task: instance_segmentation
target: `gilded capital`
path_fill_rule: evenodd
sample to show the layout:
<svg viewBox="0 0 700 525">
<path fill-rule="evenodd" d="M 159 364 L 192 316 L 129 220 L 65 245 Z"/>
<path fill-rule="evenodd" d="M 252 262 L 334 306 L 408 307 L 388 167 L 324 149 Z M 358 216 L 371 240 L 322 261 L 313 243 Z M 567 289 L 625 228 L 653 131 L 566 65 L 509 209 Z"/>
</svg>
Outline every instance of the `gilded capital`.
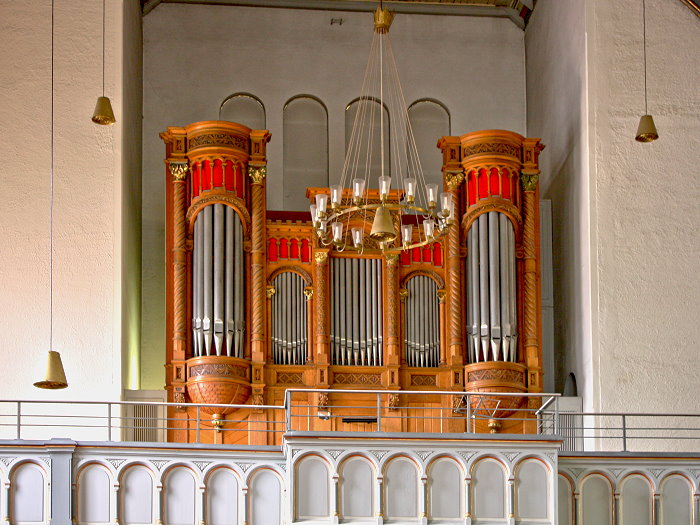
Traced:
<svg viewBox="0 0 700 525">
<path fill-rule="evenodd" d="M 169 162 L 169 170 L 174 180 L 179 182 L 185 180 L 188 169 L 188 165 L 187 162 Z"/>
<path fill-rule="evenodd" d="M 447 291 L 446 289 L 441 289 L 437 290 L 437 295 L 439 303 L 442 304 L 445 302 Z"/>
<path fill-rule="evenodd" d="M 328 255 L 328 253 L 324 251 L 319 251 L 314 254 L 314 258 L 317 264 L 323 264 L 327 261 Z"/>
<path fill-rule="evenodd" d="M 521 175 L 521 181 L 524 191 L 535 191 L 537 186 L 539 177 L 539 173 L 528 173 L 523 171 Z"/>
<path fill-rule="evenodd" d="M 313 297 L 313 293 L 314 293 L 313 287 L 309 286 L 308 286 L 304 288 L 303 292 L 307 300 L 309 300 Z"/>
<path fill-rule="evenodd" d="M 387 263 L 389 266 L 395 266 L 398 262 L 399 258 L 398 254 L 392 253 L 387 253 L 385 255 Z"/>
<path fill-rule="evenodd" d="M 406 300 L 409 294 L 408 290 L 406 288 L 402 288 L 399 292 L 399 296 L 402 303 L 404 303 Z"/>
<path fill-rule="evenodd" d="M 464 180 L 464 174 L 461 170 L 459 171 L 449 171 L 445 173 L 445 181 L 447 185 L 449 190 L 455 190 L 461 185 Z"/>
<path fill-rule="evenodd" d="M 266 176 L 266 166 L 258 166 L 248 165 L 248 174 L 251 179 L 253 184 L 262 184 Z"/>
<path fill-rule="evenodd" d="M 268 299 L 270 299 L 274 296 L 276 292 L 276 288 L 272 285 L 268 285 L 266 288 L 266 295 Z"/>
</svg>

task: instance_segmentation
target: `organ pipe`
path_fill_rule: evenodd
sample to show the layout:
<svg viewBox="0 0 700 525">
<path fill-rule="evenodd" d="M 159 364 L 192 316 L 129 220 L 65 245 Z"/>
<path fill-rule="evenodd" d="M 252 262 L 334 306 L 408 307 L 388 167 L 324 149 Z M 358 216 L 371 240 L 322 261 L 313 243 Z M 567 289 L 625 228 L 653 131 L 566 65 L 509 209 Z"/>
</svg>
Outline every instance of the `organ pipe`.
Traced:
<svg viewBox="0 0 700 525">
<path fill-rule="evenodd" d="M 305 280 L 295 272 L 287 271 L 277 275 L 272 282 L 276 293 L 272 296 L 272 334 L 271 339 L 273 360 L 275 364 L 292 365 L 304 365 L 306 361 L 308 343 L 307 336 L 307 307 L 304 294 Z"/>
<path fill-rule="evenodd" d="M 468 279 L 467 286 L 467 313 L 468 357 L 470 362 L 491 361 L 517 361 L 517 335 L 515 257 L 514 234 L 512 224 L 504 214 L 497 212 L 488 212 L 481 215 L 472 224 L 467 237 L 468 252 L 465 267 Z"/>
<path fill-rule="evenodd" d="M 440 333 L 439 310 L 437 292 L 437 285 L 433 279 L 424 275 L 418 275 L 408 280 L 406 287 L 408 294 L 405 305 L 404 314 L 404 324 L 405 328 L 404 343 L 405 360 L 408 366 L 415 367 L 435 367 L 439 365 L 440 353 Z"/>
<path fill-rule="evenodd" d="M 205 207 L 195 219 L 193 251 L 193 281 L 192 285 L 193 301 L 193 351 L 195 356 L 221 355 L 242 357 L 244 322 L 243 318 L 245 294 L 243 288 L 243 233 L 239 217 L 233 209 L 222 204 L 214 204 Z"/>
</svg>

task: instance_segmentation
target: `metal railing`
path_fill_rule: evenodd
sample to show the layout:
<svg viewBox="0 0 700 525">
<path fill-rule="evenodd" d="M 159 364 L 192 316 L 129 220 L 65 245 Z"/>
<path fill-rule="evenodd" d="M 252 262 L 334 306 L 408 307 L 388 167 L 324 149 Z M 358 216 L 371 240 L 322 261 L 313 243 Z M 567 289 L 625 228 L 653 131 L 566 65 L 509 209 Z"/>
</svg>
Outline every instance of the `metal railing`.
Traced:
<svg viewBox="0 0 700 525">
<path fill-rule="evenodd" d="M 49 439 L 53 437 L 68 437 L 85 441 L 152 441 L 279 444 L 285 432 L 379 432 L 468 434 L 473 437 L 491 429 L 504 433 L 529 431 L 534 435 L 562 436 L 564 451 L 700 451 L 700 414 L 560 412 L 558 394 L 499 393 L 439 391 L 307 389 L 290 389 L 285 392 L 283 405 L 214 405 L 132 401 L 117 402 L 0 400 L 0 439 Z M 537 398 L 537 403 L 530 403 L 528 398 Z M 527 408 L 532 404 L 540 408 Z"/>
</svg>

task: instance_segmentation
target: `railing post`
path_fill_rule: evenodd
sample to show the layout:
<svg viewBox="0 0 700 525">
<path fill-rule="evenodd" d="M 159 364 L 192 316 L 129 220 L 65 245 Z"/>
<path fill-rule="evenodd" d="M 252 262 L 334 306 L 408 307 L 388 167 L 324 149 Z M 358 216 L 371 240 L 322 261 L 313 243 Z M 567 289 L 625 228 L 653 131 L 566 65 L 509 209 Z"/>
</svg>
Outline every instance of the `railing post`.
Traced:
<svg viewBox="0 0 700 525">
<path fill-rule="evenodd" d="M 381 393 L 377 393 L 377 431 L 380 432 L 381 430 Z"/>
<path fill-rule="evenodd" d="M 623 451 L 627 451 L 627 438 L 626 419 L 626 415 L 622 414 L 624 415 L 621 415 L 622 421 L 622 431 L 623 447 Z"/>
<path fill-rule="evenodd" d="M 112 422 L 111 409 L 111 403 L 108 402 L 107 405 L 108 413 L 107 417 L 108 421 L 108 432 L 107 441 L 111 441 Z"/>
<path fill-rule="evenodd" d="M 285 392 L 285 413 L 286 431 L 289 432 L 291 431 L 291 393 L 288 389 Z"/>
<path fill-rule="evenodd" d="M 200 444 L 200 406 L 196 406 L 196 442 Z"/>
<path fill-rule="evenodd" d="M 466 411 L 467 423 L 467 432 L 471 433 L 472 431 L 472 424 L 471 420 L 472 416 L 471 411 L 471 406 L 470 395 L 468 392 L 465 396 L 466 400 L 466 407 L 467 413 Z"/>
<path fill-rule="evenodd" d="M 555 408 L 554 413 L 555 420 L 554 421 L 554 433 L 555 435 L 559 435 L 560 431 L 560 427 L 559 406 L 559 398 L 557 397 L 554 401 Z"/>
<path fill-rule="evenodd" d="M 21 439 L 21 401 L 17 401 L 17 410 L 16 431 L 16 439 Z"/>
</svg>

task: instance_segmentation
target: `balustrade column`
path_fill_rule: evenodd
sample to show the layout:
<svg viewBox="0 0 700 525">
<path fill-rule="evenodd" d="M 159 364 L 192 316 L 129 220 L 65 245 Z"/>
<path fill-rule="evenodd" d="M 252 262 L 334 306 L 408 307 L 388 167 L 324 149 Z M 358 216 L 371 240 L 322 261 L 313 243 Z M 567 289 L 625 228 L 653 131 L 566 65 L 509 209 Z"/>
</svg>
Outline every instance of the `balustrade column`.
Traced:
<svg viewBox="0 0 700 525">
<path fill-rule="evenodd" d="M 465 525 L 471 525 L 472 515 L 472 503 L 470 489 L 471 482 L 471 478 L 467 477 L 465 478 L 464 511 L 465 521 Z"/>
<path fill-rule="evenodd" d="M 163 522 L 163 485 L 159 483 L 156 487 L 155 501 L 154 510 L 154 514 L 156 518 L 156 524 L 161 525 Z"/>
<path fill-rule="evenodd" d="M 118 483 L 114 483 L 112 492 L 111 497 L 112 495 L 112 521 L 115 523 L 120 523 L 119 500 L 119 496 L 120 484 Z"/>
<path fill-rule="evenodd" d="M 7 480 L 4 485 L 4 493 L 3 497 L 4 505 L 3 504 L 4 510 L 4 517 L 3 521 L 8 525 L 10 525 L 10 509 L 11 487 L 11 483 Z"/>
<path fill-rule="evenodd" d="M 514 479 L 512 478 L 507 480 L 507 521 L 508 525 L 514 525 L 515 521 L 515 517 L 514 510 L 515 502 Z"/>
</svg>

